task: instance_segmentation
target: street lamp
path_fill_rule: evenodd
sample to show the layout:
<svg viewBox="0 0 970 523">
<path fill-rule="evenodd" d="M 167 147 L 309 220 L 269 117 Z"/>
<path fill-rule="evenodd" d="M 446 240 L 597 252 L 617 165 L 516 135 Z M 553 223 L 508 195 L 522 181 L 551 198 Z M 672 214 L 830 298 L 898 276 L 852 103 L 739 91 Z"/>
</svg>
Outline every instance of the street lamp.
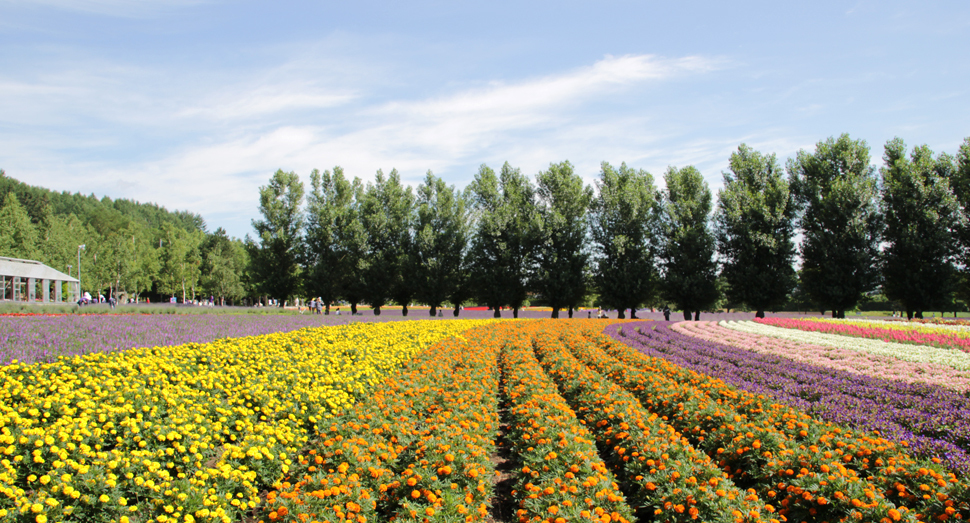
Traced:
<svg viewBox="0 0 970 523">
<path fill-rule="evenodd" d="M 79 268 L 78 277 L 78 296 L 80 300 L 81 290 L 81 263 L 80 254 L 81 250 L 86 250 L 86 244 L 78 245 L 78 270 Z"/>
</svg>

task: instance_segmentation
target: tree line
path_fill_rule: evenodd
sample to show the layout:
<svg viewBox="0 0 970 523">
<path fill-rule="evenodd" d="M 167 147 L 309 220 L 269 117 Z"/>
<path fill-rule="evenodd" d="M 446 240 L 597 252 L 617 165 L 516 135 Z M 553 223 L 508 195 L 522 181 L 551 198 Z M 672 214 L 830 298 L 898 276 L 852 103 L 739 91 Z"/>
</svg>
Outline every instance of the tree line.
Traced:
<svg viewBox="0 0 970 523">
<path fill-rule="evenodd" d="M 378 172 L 372 183 L 346 177 L 342 168 L 311 172 L 309 190 L 294 172 L 277 171 L 260 191 L 260 219 L 252 220 L 256 235 L 245 239 L 254 291 L 283 300 L 302 294 L 320 298 L 327 306 L 342 299 L 356 312 L 357 304 L 368 303 L 377 314 L 389 303 L 430 305 L 432 315 L 446 303 L 456 310 L 468 300 L 517 315 L 525 303 L 539 301 L 552 307 L 554 317 L 590 302 L 635 316 L 637 307 L 669 303 L 687 318 L 718 306 L 763 311 L 779 309 L 796 297 L 816 309 L 840 317 L 876 292 L 912 317 L 954 305 L 952 300 L 970 297 L 966 268 L 970 266 L 970 228 L 967 217 L 970 194 L 970 137 L 963 142 L 957 155 L 935 154 L 925 144 L 909 150 L 899 137 L 885 143 L 882 168 L 873 167 L 867 142 L 843 135 L 818 142 L 814 151 L 801 151 L 782 167 L 774 154 L 761 153 L 742 143 L 731 155 L 716 202 L 701 173 L 693 166 L 667 168 L 662 191 L 647 171 L 603 163 L 594 186 L 586 186 L 568 161 L 552 164 L 532 179 L 506 162 L 498 172 L 483 164 L 464 191 L 449 185 L 429 171 L 416 190 L 403 184 L 397 171 Z"/>
<path fill-rule="evenodd" d="M 241 240 L 229 238 L 221 228 L 209 233 L 201 216 L 183 211 L 169 211 L 154 204 L 144 204 L 123 199 L 114 200 L 64 192 L 60 193 L 28 185 L 8 176 L 0 169 L 0 256 L 39 261 L 76 278 L 80 269 L 83 290 L 122 300 L 166 299 L 177 295 L 184 303 L 204 295 L 237 302 L 252 293 L 247 277 L 249 264 L 248 254 Z"/>
<path fill-rule="evenodd" d="M 253 220 L 254 234 L 243 239 L 230 238 L 221 228 L 209 233 L 201 216 L 142 203 L 51 191 L 26 185 L 0 172 L 0 255 L 37 260 L 75 275 L 80 244 L 84 289 L 113 296 L 191 299 L 213 295 L 222 303 L 249 303 L 274 297 L 281 303 L 299 296 L 319 297 L 329 307 L 331 303 L 369 304 L 378 315 L 385 305 L 422 303 L 436 310 L 471 303 L 517 312 L 529 302 L 550 305 L 554 317 L 591 304 L 621 311 L 666 304 L 696 318 L 702 310 L 742 308 L 762 313 L 796 305 L 840 316 L 873 297 L 918 318 L 927 310 L 954 310 L 970 302 L 970 221 L 970 138 L 964 140 L 956 155 L 936 154 L 924 145 L 909 149 L 898 137 L 884 144 L 881 168 L 873 166 L 868 145 L 845 134 L 819 142 L 813 151 L 800 151 L 782 167 L 774 154 L 762 153 L 742 144 L 731 155 L 717 198 L 694 166 L 667 168 L 661 190 L 648 171 L 603 163 L 593 186 L 586 186 L 569 161 L 553 164 L 531 178 L 506 162 L 497 172 L 484 164 L 463 191 L 429 172 L 415 189 L 402 183 L 398 171 L 378 172 L 372 182 L 348 177 L 340 167 L 311 173 L 307 187 L 294 172 L 277 171 L 259 192 L 259 218 Z"/>
</svg>

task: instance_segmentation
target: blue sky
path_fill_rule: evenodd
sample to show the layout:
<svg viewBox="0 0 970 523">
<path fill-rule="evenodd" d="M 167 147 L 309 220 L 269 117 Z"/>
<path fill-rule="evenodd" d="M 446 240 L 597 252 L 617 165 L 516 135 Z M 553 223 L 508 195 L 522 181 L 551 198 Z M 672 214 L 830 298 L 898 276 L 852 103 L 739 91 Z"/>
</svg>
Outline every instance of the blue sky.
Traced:
<svg viewBox="0 0 970 523">
<path fill-rule="evenodd" d="M 377 169 L 398 169 L 407 183 L 418 184 L 427 170 L 462 188 L 484 162 L 496 169 L 506 161 L 532 175 L 554 162 L 570 160 L 591 184 L 602 160 L 649 170 L 660 184 L 666 166 L 696 165 L 716 190 L 731 153 L 742 141 L 781 160 L 843 131 L 870 144 L 874 164 L 881 165 L 882 145 L 895 136 L 953 154 L 970 130 L 970 2 L 595 2 L 232 2 L 177 0 L 0 0 L 0 165 L 11 177 L 56 190 L 146 201 L 202 214 L 211 230 L 221 226 L 237 238 L 251 232 L 250 220 L 258 216 L 258 190 L 278 168 L 299 173 L 308 185 L 310 170 L 343 166 L 348 175 L 371 181 Z"/>
</svg>

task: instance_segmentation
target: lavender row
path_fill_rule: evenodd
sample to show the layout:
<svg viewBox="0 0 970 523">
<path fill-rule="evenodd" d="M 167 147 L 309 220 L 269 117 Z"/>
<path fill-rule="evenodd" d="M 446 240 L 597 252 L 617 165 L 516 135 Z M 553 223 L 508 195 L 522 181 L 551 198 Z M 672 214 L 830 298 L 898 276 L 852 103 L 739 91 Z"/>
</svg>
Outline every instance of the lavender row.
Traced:
<svg viewBox="0 0 970 523">
<path fill-rule="evenodd" d="M 58 357 L 129 349 L 133 348 L 178 345 L 186 343 L 206 343 L 220 338 L 249 336 L 297 330 L 302 328 L 346 323 L 350 321 L 368 319 L 363 317 L 304 315 L 247 315 L 235 314 L 139 315 L 102 315 L 0 316 L 0 365 L 6 365 L 15 360 L 26 364 L 55 361 Z"/>
<path fill-rule="evenodd" d="M 743 349 L 690 337 L 671 330 L 669 324 L 660 322 L 611 325 L 605 329 L 606 334 L 647 354 L 698 372 L 718 378 L 745 391 L 765 395 L 802 410 L 817 418 L 851 427 L 877 431 L 888 439 L 907 442 L 915 455 L 926 458 L 937 457 L 954 472 L 965 474 L 970 472 L 970 398 L 956 391 L 925 384 L 917 384 L 857 375 L 839 370 L 797 362 L 777 355 L 761 354 Z"/>
</svg>

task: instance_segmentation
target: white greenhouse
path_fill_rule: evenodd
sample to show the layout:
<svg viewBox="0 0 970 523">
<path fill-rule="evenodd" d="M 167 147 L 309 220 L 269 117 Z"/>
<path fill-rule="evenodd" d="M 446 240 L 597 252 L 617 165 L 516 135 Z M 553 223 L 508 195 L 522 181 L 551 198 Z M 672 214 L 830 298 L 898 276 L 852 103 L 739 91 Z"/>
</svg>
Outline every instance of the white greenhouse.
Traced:
<svg viewBox="0 0 970 523">
<path fill-rule="evenodd" d="M 41 303 L 73 303 L 79 300 L 79 280 L 37 261 L 4 257 L 0 257 L 0 302 Z"/>
</svg>

